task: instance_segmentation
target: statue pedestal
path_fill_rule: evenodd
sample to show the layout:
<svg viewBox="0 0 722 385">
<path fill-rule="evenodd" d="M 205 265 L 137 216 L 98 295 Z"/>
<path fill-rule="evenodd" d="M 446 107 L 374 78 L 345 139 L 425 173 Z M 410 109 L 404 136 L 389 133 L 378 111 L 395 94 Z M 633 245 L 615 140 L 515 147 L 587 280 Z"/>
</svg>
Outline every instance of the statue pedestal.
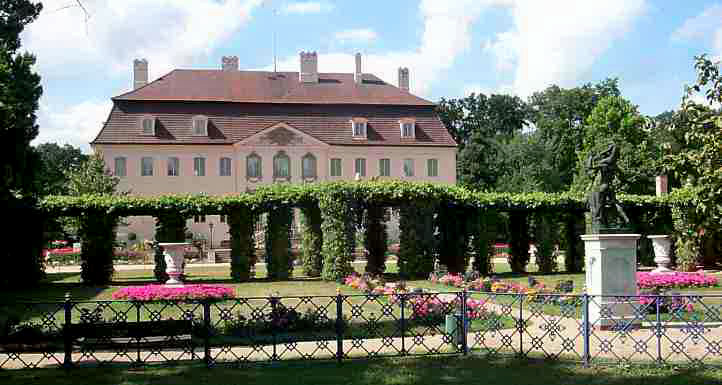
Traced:
<svg viewBox="0 0 722 385">
<path fill-rule="evenodd" d="M 637 328 L 641 322 L 635 315 L 635 304 L 638 308 L 636 273 L 636 247 L 640 234 L 587 234 L 580 236 L 585 244 L 585 256 L 586 288 L 589 295 L 589 321 L 592 326 L 603 330 Z"/>
</svg>

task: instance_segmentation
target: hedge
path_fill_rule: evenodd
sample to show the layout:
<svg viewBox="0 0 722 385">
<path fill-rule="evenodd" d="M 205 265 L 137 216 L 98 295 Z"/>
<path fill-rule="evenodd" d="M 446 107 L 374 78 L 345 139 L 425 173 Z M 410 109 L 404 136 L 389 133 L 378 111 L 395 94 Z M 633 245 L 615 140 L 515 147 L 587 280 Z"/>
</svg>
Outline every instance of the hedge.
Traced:
<svg viewBox="0 0 722 385">
<path fill-rule="evenodd" d="M 248 234 L 254 220 L 245 217 L 284 208 L 299 207 L 310 220 L 306 229 L 311 229 L 312 237 L 304 240 L 304 269 L 313 275 L 319 271 L 324 279 L 339 279 L 351 271 L 356 227 L 365 212 L 367 216 L 367 238 L 374 242 L 372 263 L 380 265 L 380 239 L 372 239 L 371 233 L 381 232 L 374 207 L 398 207 L 401 214 L 399 270 L 406 277 L 424 277 L 433 267 L 434 253 L 438 252 L 452 271 L 466 268 L 468 255 L 464 250 L 469 239 L 475 258 L 474 268 L 483 273 L 490 271 L 489 256 L 495 233 L 505 216 L 511 219 L 512 261 L 513 271 L 523 271 L 528 261 L 529 226 L 537 221 L 547 223 L 546 219 L 534 214 L 551 212 L 563 214 L 552 223 L 563 222 L 563 241 L 566 252 L 565 268 L 569 271 L 580 271 L 583 265 L 579 237 L 586 207 L 585 196 L 569 193 L 495 193 L 476 191 L 461 186 L 397 181 L 344 181 L 312 184 L 276 184 L 260 187 L 256 191 L 220 196 L 196 195 L 138 196 L 49 196 L 38 202 L 34 208 L 45 217 L 73 216 L 118 218 L 128 216 L 147 215 L 160 218 L 160 225 L 172 218 L 180 219 L 196 215 L 240 215 L 245 218 L 231 219 L 236 239 L 232 233 L 233 277 L 238 280 L 246 280 L 252 240 Z M 618 199 L 629 212 L 645 213 L 641 221 L 671 222 L 671 208 L 688 213 L 695 190 L 678 190 L 662 197 L 652 196 L 619 195 Z M 271 257 L 272 273 L 281 279 L 289 274 L 290 254 L 286 254 L 288 214 L 271 220 L 272 237 L 268 255 L 278 255 L 280 259 Z M 112 222 L 86 225 L 86 236 L 106 239 L 112 232 Z M 676 215 L 676 228 L 688 233 L 695 226 L 690 222 L 694 215 Z M 90 255 L 96 253 L 112 255 L 112 250 L 94 246 L 86 257 L 106 261 L 105 256 Z M 108 276 L 106 262 L 100 262 L 97 279 L 102 275 Z M 434 217 L 439 228 L 439 245 L 434 242 Z M 158 260 L 157 273 L 163 279 L 163 261 Z M 184 239 L 162 235 L 158 240 L 179 241 Z M 181 222 L 170 225 L 179 235 Z M 555 234 L 536 234 L 546 240 Z M 658 231 L 654 225 L 644 231 Z M 95 225 L 105 229 L 92 229 Z"/>
<path fill-rule="evenodd" d="M 227 214 L 227 219 L 231 244 L 231 279 L 237 282 L 242 282 L 250 279 L 251 264 L 255 262 L 254 227 L 257 216 L 248 208 L 239 208 Z"/>
</svg>

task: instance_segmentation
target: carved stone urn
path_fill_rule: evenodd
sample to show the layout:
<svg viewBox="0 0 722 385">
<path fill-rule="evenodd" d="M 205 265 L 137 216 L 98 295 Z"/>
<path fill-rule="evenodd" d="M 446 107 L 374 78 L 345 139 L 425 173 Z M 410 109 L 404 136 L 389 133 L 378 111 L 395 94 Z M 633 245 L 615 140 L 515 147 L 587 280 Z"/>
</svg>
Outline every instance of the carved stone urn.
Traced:
<svg viewBox="0 0 722 385">
<path fill-rule="evenodd" d="M 650 235 L 646 237 L 653 241 L 652 242 L 655 257 L 654 260 L 658 267 L 651 272 L 654 273 L 666 273 L 674 271 L 667 267 L 671 262 L 670 256 L 671 246 L 671 238 L 667 235 Z"/>
<path fill-rule="evenodd" d="M 185 251 L 193 245 L 190 243 L 159 243 L 158 245 L 163 248 L 163 253 L 166 264 L 166 272 L 169 277 L 165 284 L 167 286 L 174 286 L 176 287 L 184 285 L 180 279 L 184 271 L 184 263 L 183 265 Z"/>
</svg>

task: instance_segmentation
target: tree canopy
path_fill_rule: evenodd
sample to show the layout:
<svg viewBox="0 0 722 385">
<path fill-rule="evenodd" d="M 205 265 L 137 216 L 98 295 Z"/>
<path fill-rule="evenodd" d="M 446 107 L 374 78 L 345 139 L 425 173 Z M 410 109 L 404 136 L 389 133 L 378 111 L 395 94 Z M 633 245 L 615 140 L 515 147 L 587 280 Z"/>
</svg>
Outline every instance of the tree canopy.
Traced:
<svg viewBox="0 0 722 385">
<path fill-rule="evenodd" d="M 35 182 L 36 184 L 36 191 L 41 195 L 69 195 L 68 184 L 66 173 L 70 170 L 77 169 L 84 162 L 88 159 L 88 155 L 83 154 L 81 150 L 68 144 L 61 146 L 55 143 L 46 143 L 36 146 L 34 149 L 38 156 L 39 160 Z"/>
<path fill-rule="evenodd" d="M 0 141 L 5 147 L 0 156 L 0 197 L 6 197 L 11 194 L 18 195 L 26 195 L 32 190 L 33 178 L 32 168 L 28 166 L 33 164 L 33 155 L 30 149 L 30 142 L 38 135 L 38 128 L 36 124 L 36 112 L 38 108 L 38 101 L 42 93 L 40 78 L 32 69 L 36 58 L 28 53 L 18 53 L 20 46 L 20 34 L 28 24 L 35 20 L 43 7 L 28 0 L 0 0 Z"/>
</svg>

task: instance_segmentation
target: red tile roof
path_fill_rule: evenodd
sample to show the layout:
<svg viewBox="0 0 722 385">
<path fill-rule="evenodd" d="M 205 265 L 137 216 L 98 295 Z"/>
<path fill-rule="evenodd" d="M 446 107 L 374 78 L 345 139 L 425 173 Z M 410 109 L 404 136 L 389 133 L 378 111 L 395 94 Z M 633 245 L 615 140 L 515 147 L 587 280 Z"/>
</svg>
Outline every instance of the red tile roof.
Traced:
<svg viewBox="0 0 722 385">
<path fill-rule="evenodd" d="M 341 73 L 319 73 L 319 83 L 300 83 L 298 72 L 233 71 L 213 70 L 174 70 L 168 74 L 144 86 L 113 98 L 115 100 L 175 101 L 214 101 L 218 102 L 332 104 L 368 104 L 433 106 L 432 102 L 413 95 L 385 82 L 371 74 L 363 74 L 363 83 L 356 85 L 353 74 Z"/>
<path fill-rule="evenodd" d="M 107 122 L 93 143 L 102 144 L 233 144 L 280 122 L 284 122 L 317 139 L 332 145 L 391 145 L 414 146 L 457 146 L 435 113 L 432 105 L 411 106 L 407 105 L 326 104 L 322 105 L 302 104 L 202 102 L 148 102 L 124 100 L 115 98 L 114 105 Z M 368 140 L 352 140 L 350 119 L 355 117 L 364 117 L 368 119 Z M 194 115 L 208 115 L 208 137 L 192 136 L 191 122 Z M 401 138 L 399 120 L 406 117 L 416 118 L 416 135 L 414 139 Z M 156 117 L 156 136 L 142 135 L 139 125 L 140 119 L 145 113 Z"/>
</svg>

